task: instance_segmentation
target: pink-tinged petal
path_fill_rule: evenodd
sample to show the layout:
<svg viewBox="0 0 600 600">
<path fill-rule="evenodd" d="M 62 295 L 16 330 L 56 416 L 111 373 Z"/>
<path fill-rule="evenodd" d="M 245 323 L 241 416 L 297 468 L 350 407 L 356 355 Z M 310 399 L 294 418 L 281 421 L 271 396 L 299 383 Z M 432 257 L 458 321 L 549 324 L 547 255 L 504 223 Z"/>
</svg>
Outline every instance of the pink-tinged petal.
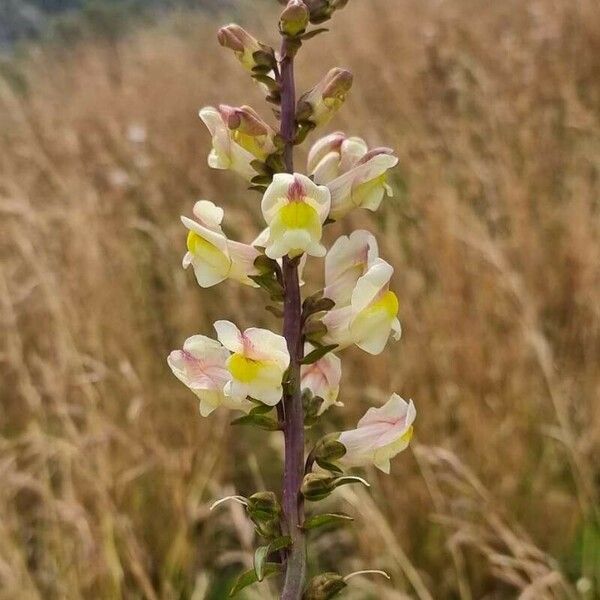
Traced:
<svg viewBox="0 0 600 600">
<path fill-rule="evenodd" d="M 396 425 L 400 424 L 401 428 L 406 429 L 413 424 L 416 416 L 416 410 L 412 401 L 407 402 L 394 392 L 383 406 L 379 407 L 371 407 L 361 419 L 358 423 L 358 427 L 362 427 L 384 423 Z"/>
<path fill-rule="evenodd" d="M 244 345 L 242 334 L 235 324 L 229 321 L 223 320 L 219 320 L 214 323 L 214 327 L 217 333 L 217 337 L 223 346 L 232 352 L 237 353 L 243 353 Z"/>
<path fill-rule="evenodd" d="M 362 138 L 356 137 L 350 137 L 345 140 L 342 145 L 340 151 L 341 160 L 340 161 L 340 171 L 345 172 L 355 166 L 368 152 L 368 147 L 366 143 Z"/>
<path fill-rule="evenodd" d="M 326 313 L 322 320 L 323 324 L 327 327 L 327 333 L 324 339 L 328 344 L 338 344 L 338 351 L 354 343 L 350 331 L 350 325 L 354 316 L 353 310 L 351 306 L 347 306 L 338 309 L 334 309 Z"/>
<path fill-rule="evenodd" d="M 362 206 L 361 202 L 364 201 L 363 194 L 359 194 L 357 198 L 354 198 L 354 190 L 365 183 L 376 180 L 385 174 L 385 172 L 396 165 L 398 161 L 397 157 L 384 154 L 380 154 L 372 158 L 365 163 L 360 164 L 329 183 L 327 185 L 331 193 L 331 212 L 332 218 L 338 219 L 345 215 L 350 209 Z M 373 204 L 373 198 L 367 195 L 367 200 Z"/>
<path fill-rule="evenodd" d="M 290 358 L 285 338 L 268 330 L 259 328 L 250 328 L 245 330 L 243 334 L 244 354 L 247 357 L 254 360 L 270 360 L 275 362 L 281 369 L 285 370 L 289 366 Z"/>
<path fill-rule="evenodd" d="M 229 276 L 239 282 L 252 287 L 259 287 L 256 283 L 248 277 L 251 275 L 259 275 L 258 271 L 254 265 L 255 260 L 261 254 L 258 250 L 252 246 L 229 240 L 227 244 L 232 263 L 232 268 Z"/>
<path fill-rule="evenodd" d="M 338 177 L 340 173 L 340 155 L 335 152 L 331 152 L 324 157 L 316 166 L 312 172 L 315 183 L 322 185 L 329 183 Z"/>
<path fill-rule="evenodd" d="M 346 138 L 345 134 L 342 132 L 335 132 L 319 139 L 314 143 L 309 152 L 307 163 L 307 168 L 309 173 L 313 174 L 319 164 L 325 157 L 331 153 L 336 154 L 339 158 L 339 152 L 342 144 Z"/>
<path fill-rule="evenodd" d="M 349 303 L 355 286 L 358 280 L 378 256 L 378 245 L 375 237 L 367 231 L 357 230 L 349 236 L 340 236 L 328 252 L 325 262 L 325 287 L 324 296 L 336 301 L 336 306 L 340 307 Z"/>
<path fill-rule="evenodd" d="M 353 310 L 358 313 L 368 307 L 387 287 L 393 274 L 393 268 L 387 262 L 382 259 L 376 259 L 365 275 L 359 279 L 353 293 L 351 302 Z"/>
<path fill-rule="evenodd" d="M 303 366 L 301 370 L 301 387 L 310 389 L 314 395 L 323 398 L 324 401 L 320 409 L 320 415 L 333 404 L 341 405 L 341 403 L 336 403 L 339 391 L 342 372 L 341 367 L 341 359 L 332 353 L 330 353 L 325 356 L 313 364 Z M 305 354 L 307 354 L 314 348 L 307 344 L 305 348 Z"/>
</svg>

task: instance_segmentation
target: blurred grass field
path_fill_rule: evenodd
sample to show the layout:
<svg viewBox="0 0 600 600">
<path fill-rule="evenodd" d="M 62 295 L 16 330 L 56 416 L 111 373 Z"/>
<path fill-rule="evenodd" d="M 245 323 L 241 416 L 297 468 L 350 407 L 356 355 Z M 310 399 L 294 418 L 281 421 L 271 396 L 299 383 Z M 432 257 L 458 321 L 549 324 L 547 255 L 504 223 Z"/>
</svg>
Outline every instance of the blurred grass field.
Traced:
<svg viewBox="0 0 600 600">
<path fill-rule="evenodd" d="M 383 401 L 392 389 L 415 400 L 419 412 L 415 445 L 395 461 L 391 477 L 369 471 L 370 492 L 342 489 L 330 504 L 357 517 L 355 525 L 312 540 L 311 570 L 384 568 L 394 581 L 355 579 L 346 596 L 351 599 L 600 599 L 600 6 L 596 0 L 356 0 L 334 18 L 331 33 L 315 38 L 299 55 L 300 87 L 309 88 L 329 66 L 347 66 L 356 74 L 349 103 L 330 126 L 397 149 L 401 164 L 392 177 L 396 195 L 376 214 L 358 212 L 328 232 L 329 243 L 338 234 L 361 226 L 378 234 L 382 255 L 393 264 L 405 336 L 378 358 L 347 350 L 341 398 L 347 407 L 330 411 L 325 423 L 330 431 L 355 423 L 369 405 Z M 31 46 L 22 57 L 1 63 L 0 85 L 0 600 L 223 599 L 236 573 L 252 564 L 253 530 L 236 505 L 208 514 L 215 497 L 279 487 L 281 438 L 230 428 L 227 412 L 200 419 L 193 396 L 168 372 L 165 355 L 193 333 L 210 334 L 213 320 L 226 317 L 243 325 L 277 326 L 253 291 L 228 283 L 204 292 L 180 266 L 186 234 L 178 219 L 201 197 L 223 204 L 232 236 L 249 242 L 260 228 L 259 198 L 231 174 L 210 171 L 205 162 L 210 143 L 196 110 L 209 103 L 251 104 L 266 116 L 269 110 L 232 56 L 217 47 L 214 23 L 198 14 L 179 14 L 116 39 L 91 38 L 65 46 Z M 275 43 L 276 2 L 239 13 L 241 23 Z M 245 595 L 248 600 L 274 597 L 265 583 Z M 313 282 L 320 277 L 317 264 L 308 266 Z"/>
</svg>

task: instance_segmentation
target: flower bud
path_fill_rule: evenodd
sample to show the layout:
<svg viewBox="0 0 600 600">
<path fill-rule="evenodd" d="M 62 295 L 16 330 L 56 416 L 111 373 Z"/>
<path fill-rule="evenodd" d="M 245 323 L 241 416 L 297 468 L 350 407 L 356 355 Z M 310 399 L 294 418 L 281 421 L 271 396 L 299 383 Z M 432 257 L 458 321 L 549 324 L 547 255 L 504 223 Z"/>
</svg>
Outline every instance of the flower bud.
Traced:
<svg viewBox="0 0 600 600">
<path fill-rule="evenodd" d="M 279 25 L 281 33 L 291 37 L 295 37 L 303 33 L 304 33 L 309 22 L 309 11 L 305 3 L 301 0 L 289 0 L 289 2 L 281 15 Z"/>
<path fill-rule="evenodd" d="M 336 595 L 347 586 L 347 585 L 342 576 L 336 573 L 328 572 L 317 576 L 311 580 L 307 588 L 303 597 L 303 600 L 328 600 Z"/>
<path fill-rule="evenodd" d="M 297 117 L 300 122 L 309 122 L 316 126 L 325 124 L 330 120 L 343 104 L 352 86 L 353 80 L 353 76 L 351 72 L 345 69 L 338 68 L 334 68 L 311 90 L 302 96 L 299 101 Z"/>
<path fill-rule="evenodd" d="M 248 513 L 252 519 L 263 520 L 279 519 L 281 514 L 281 507 L 274 492 L 268 491 L 255 493 L 248 498 Z"/>
<path fill-rule="evenodd" d="M 280 535 L 280 528 L 281 508 L 276 496 L 273 492 L 266 491 L 256 493 L 248 498 L 247 511 L 248 515 L 255 525 L 257 533 L 266 538 L 272 538 Z"/>
<path fill-rule="evenodd" d="M 334 434 L 330 434 L 322 438 L 316 445 L 314 449 L 314 455 L 316 460 L 330 462 L 341 459 L 346 453 L 346 447 L 338 441 L 339 434 L 335 433 Z"/>
<path fill-rule="evenodd" d="M 319 24 L 329 20 L 334 12 L 345 7 L 349 0 L 304 0 L 310 11 L 310 22 L 314 24 Z"/>
<path fill-rule="evenodd" d="M 217 36 L 220 45 L 233 51 L 238 59 L 247 70 L 252 72 L 256 67 L 261 67 L 268 71 L 273 67 L 275 61 L 273 51 L 259 42 L 245 30 L 237 24 L 231 24 L 219 29 Z"/>
<path fill-rule="evenodd" d="M 322 500 L 329 496 L 335 488 L 335 478 L 327 474 L 319 473 L 308 473 L 304 479 L 301 488 L 301 492 L 306 499 L 310 501 L 317 501 Z"/>
</svg>

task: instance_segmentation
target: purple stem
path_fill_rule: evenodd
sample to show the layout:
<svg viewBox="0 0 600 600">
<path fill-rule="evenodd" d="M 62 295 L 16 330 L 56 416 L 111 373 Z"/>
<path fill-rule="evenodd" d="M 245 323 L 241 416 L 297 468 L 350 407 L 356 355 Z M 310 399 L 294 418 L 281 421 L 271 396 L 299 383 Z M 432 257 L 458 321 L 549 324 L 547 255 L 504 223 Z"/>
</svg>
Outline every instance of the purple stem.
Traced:
<svg viewBox="0 0 600 600">
<path fill-rule="evenodd" d="M 304 416 L 300 386 L 300 362 L 303 356 L 302 323 L 302 306 L 299 283 L 298 260 L 285 256 L 283 260 L 282 270 L 284 290 L 284 308 L 283 331 L 290 355 L 289 384 L 286 388 L 283 399 L 285 451 L 285 460 L 283 480 L 283 507 L 286 528 L 293 542 L 287 557 L 285 580 L 281 600 L 301 600 L 306 576 L 306 543 L 304 534 L 301 528 L 304 518 L 300 490 L 304 474 Z M 281 124 L 280 133 L 285 142 L 284 155 L 286 170 L 290 173 L 294 173 L 293 152 L 296 127 L 295 111 L 296 105 L 293 55 L 288 52 L 288 46 L 284 38 L 281 50 L 280 75 L 279 79 L 281 90 Z"/>
</svg>

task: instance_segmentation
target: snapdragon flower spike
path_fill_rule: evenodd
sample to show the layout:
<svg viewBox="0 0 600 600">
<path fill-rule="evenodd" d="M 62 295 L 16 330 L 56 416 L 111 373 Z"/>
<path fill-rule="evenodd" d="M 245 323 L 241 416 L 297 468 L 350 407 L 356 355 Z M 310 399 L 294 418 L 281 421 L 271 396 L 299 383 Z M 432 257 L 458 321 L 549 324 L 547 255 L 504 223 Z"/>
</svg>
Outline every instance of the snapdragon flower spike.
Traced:
<svg viewBox="0 0 600 600">
<path fill-rule="evenodd" d="M 327 124 L 344 103 L 353 83 L 353 76 L 350 71 L 340 68 L 334 68 L 313 88 L 299 99 L 297 110 L 297 118 L 300 123 L 305 122 L 311 123 L 315 127 Z"/>
<path fill-rule="evenodd" d="M 290 363 L 290 357 L 285 338 L 268 330 L 256 328 L 251 328 L 241 332 L 233 323 L 223 320 L 219 320 L 214 325 L 219 340 L 232 354 L 227 361 L 227 368 L 231 377 L 224 389 L 226 395 L 240 402 L 250 397 L 272 407 L 281 400 L 283 390 L 282 385 L 283 376 Z"/>
<path fill-rule="evenodd" d="M 314 396 L 322 398 L 323 402 L 320 407 L 318 414 L 320 415 L 333 405 L 338 406 L 343 406 L 343 404 L 337 400 L 339 394 L 340 384 L 342 374 L 341 361 L 336 355 L 330 352 L 311 365 L 303 365 L 301 369 L 301 389 L 308 389 L 312 392 Z M 305 357 L 315 348 L 310 344 L 305 344 Z"/>
<path fill-rule="evenodd" d="M 249 401 L 236 399 L 224 395 L 224 388 L 231 378 L 226 365 L 230 352 L 217 341 L 201 335 L 195 335 L 185 341 L 182 349 L 172 351 L 169 355 L 167 361 L 169 366 L 176 377 L 183 383 L 199 398 L 201 415 L 205 417 L 209 415 L 218 407 L 240 410 L 247 412 L 251 409 L 252 405 Z"/>
<path fill-rule="evenodd" d="M 390 460 L 408 447 L 413 433 L 413 426 L 416 416 L 416 410 L 412 400 L 408 403 L 394 392 L 385 405 L 379 408 L 370 408 L 365 415 L 359 422 L 356 429 L 343 432 L 338 436 L 338 441 L 346 447 L 346 454 L 338 461 L 343 465 L 351 467 L 373 464 L 384 473 L 390 473 Z"/>
<path fill-rule="evenodd" d="M 328 330 L 322 341 L 328 344 L 337 344 L 340 349 L 355 344 L 364 351 L 374 355 L 381 354 L 391 334 L 396 341 L 401 337 L 401 326 L 397 317 L 399 306 L 397 296 L 388 288 L 394 269 L 384 260 L 376 258 L 365 273 L 359 278 L 353 291 L 349 305 L 332 309 L 323 317 L 322 321 Z"/>
<path fill-rule="evenodd" d="M 326 187 L 317 185 L 304 175 L 281 173 L 275 175 L 272 183 L 266 190 L 262 200 L 262 212 L 268 226 L 268 238 L 265 243 L 265 253 L 269 258 L 277 259 L 287 255 L 293 258 L 304 253 L 322 258 L 326 253 L 326 249 L 321 243 L 322 227 L 329 213 L 330 207 L 330 194 Z"/>
<path fill-rule="evenodd" d="M 262 120 L 258 114 L 250 107 L 244 106 L 238 108 L 225 105 L 220 105 L 218 109 L 210 106 L 200 110 L 199 115 L 211 134 L 213 147 L 208 158 L 210 168 L 235 171 L 249 181 L 259 174 L 253 164 L 257 161 L 264 163 L 269 156 L 277 151 L 275 143 L 276 135 L 270 126 Z"/>
<path fill-rule="evenodd" d="M 325 282 L 324 297 L 329 298 L 335 302 L 335 308 L 341 308 L 351 303 L 352 295 L 358 281 L 374 263 L 379 257 L 378 244 L 376 238 L 366 230 L 356 230 L 348 236 L 340 236 L 334 243 L 328 252 L 325 261 Z"/>
<path fill-rule="evenodd" d="M 398 164 L 398 159 L 390 148 L 375 148 L 370 150 L 365 141 L 357 137 L 347 137 L 341 132 L 336 132 L 317 141 L 310 150 L 308 160 L 308 171 L 313 177 L 316 183 L 326 185 L 331 191 L 332 204 L 330 218 L 337 221 L 355 208 L 362 208 L 372 211 L 377 210 L 381 204 L 385 195 L 392 196 L 392 190 L 387 181 L 387 172 Z"/>
<path fill-rule="evenodd" d="M 206 200 L 201 200 L 195 204 L 193 211 L 195 219 L 182 216 L 181 220 L 188 230 L 187 243 L 187 252 L 183 259 L 183 268 L 192 266 L 198 283 L 201 287 L 206 288 L 213 286 L 229 278 L 253 287 L 258 287 L 248 276 L 259 274 L 254 265 L 255 259 L 259 256 L 260 252 L 252 246 L 228 239 L 222 231 L 221 224 L 224 214 L 222 209 L 211 202 Z"/>
</svg>

